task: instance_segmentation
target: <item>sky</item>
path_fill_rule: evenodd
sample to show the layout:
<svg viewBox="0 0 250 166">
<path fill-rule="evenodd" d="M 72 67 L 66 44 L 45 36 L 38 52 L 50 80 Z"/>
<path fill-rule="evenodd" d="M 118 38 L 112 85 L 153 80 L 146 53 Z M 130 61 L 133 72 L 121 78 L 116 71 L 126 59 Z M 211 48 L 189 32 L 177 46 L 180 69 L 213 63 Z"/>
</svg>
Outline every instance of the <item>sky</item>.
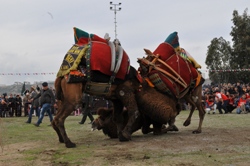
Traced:
<svg viewBox="0 0 250 166">
<path fill-rule="evenodd" d="M 115 16 L 114 11 L 110 10 L 110 1 L 104 0 L 0 0 L 0 84 L 10 85 L 16 82 L 30 82 L 31 84 L 41 81 L 54 81 L 59 68 L 66 53 L 74 43 L 73 31 L 73 27 L 77 27 L 89 33 L 104 37 L 105 33 L 109 33 L 111 40 L 115 40 Z M 163 42 L 174 31 L 178 32 L 180 46 L 189 52 L 202 67 L 201 71 L 207 76 L 207 72 L 205 62 L 207 49 L 212 39 L 222 37 L 226 40 L 232 43 L 230 34 L 232 25 L 232 12 L 236 9 L 241 16 L 250 5 L 250 0 L 178 0 L 180 1 L 160 0 L 153 1 L 145 0 L 114 0 L 112 4 L 117 4 L 121 2 L 121 10 L 116 12 L 116 25 L 117 37 L 120 41 L 123 48 L 129 56 L 132 66 L 138 68 L 137 58 L 145 57 L 144 48 L 154 51 L 159 44 Z"/>
</svg>

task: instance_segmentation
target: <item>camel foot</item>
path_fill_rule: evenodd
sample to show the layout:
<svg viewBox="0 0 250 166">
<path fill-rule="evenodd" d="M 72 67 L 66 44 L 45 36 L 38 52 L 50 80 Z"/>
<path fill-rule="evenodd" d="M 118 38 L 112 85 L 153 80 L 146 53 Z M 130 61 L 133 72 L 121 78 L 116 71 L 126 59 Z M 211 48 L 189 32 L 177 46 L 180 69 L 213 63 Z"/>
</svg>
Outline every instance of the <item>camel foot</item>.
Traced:
<svg viewBox="0 0 250 166">
<path fill-rule="evenodd" d="M 161 128 L 163 127 L 159 128 L 154 127 L 153 134 L 156 135 L 161 135 L 162 133 L 166 133 L 162 131 L 166 130 Z"/>
<path fill-rule="evenodd" d="M 118 138 L 119 136 L 119 141 L 122 142 L 128 141 L 131 140 L 131 135 L 124 131 L 120 132 L 119 131 Z"/>
<path fill-rule="evenodd" d="M 168 131 L 178 131 L 180 130 L 176 127 L 178 126 L 172 125 L 174 126 L 167 126 L 169 127 L 165 129 Z"/>
<path fill-rule="evenodd" d="M 76 146 L 76 144 L 71 142 L 67 142 L 69 143 L 65 143 L 65 146 L 68 148 L 75 148 Z"/>
<path fill-rule="evenodd" d="M 196 134 L 202 133 L 201 132 L 201 130 L 195 130 L 191 133 Z"/>
<path fill-rule="evenodd" d="M 184 126 L 188 126 L 192 123 L 188 120 L 186 120 L 183 125 Z"/>
<path fill-rule="evenodd" d="M 150 129 L 142 129 L 142 133 L 145 134 L 146 134 L 150 133 L 154 131 L 152 128 L 148 128 Z"/>
</svg>

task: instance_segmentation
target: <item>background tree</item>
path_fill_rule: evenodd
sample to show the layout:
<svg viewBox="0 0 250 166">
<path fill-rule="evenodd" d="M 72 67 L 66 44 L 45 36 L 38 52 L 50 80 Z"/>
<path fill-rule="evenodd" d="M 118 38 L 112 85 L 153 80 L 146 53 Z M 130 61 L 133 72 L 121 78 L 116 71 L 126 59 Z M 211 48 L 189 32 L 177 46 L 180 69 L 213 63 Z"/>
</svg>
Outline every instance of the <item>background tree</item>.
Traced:
<svg viewBox="0 0 250 166">
<path fill-rule="evenodd" d="M 248 9 L 244 9 L 246 10 L 242 13 L 244 14 L 239 16 L 238 11 L 234 10 L 233 13 L 233 17 L 232 21 L 234 25 L 230 34 L 232 36 L 233 46 L 233 50 L 231 60 L 232 58 L 231 65 L 232 69 L 250 69 L 250 18 L 247 14 Z M 248 71 L 243 71 L 237 73 L 237 79 L 241 80 L 247 84 L 250 80 L 250 72 Z"/>
<path fill-rule="evenodd" d="M 228 71 L 231 67 L 230 68 L 231 61 L 231 57 L 230 59 L 232 51 L 230 44 L 230 43 L 221 37 L 219 38 L 215 38 L 210 42 L 212 43 L 208 46 L 208 50 L 206 60 L 205 62 L 209 71 L 209 77 L 211 81 L 215 83 L 219 83 L 230 82 L 233 77 L 232 77 L 231 73 L 224 71 Z"/>
<path fill-rule="evenodd" d="M 225 83 L 229 82 L 234 83 L 238 80 L 240 80 L 246 83 L 250 83 L 250 71 L 249 73 L 250 67 L 250 18 L 247 14 L 247 8 L 242 15 L 238 15 L 238 11 L 234 10 L 233 12 L 233 16 L 232 20 L 233 24 L 231 34 L 233 43 L 232 48 L 229 42 L 225 41 L 222 37 L 213 39 L 208 47 L 207 56 L 205 62 L 209 71 L 209 78 L 215 83 Z M 232 71 L 237 69 L 237 72 Z"/>
</svg>

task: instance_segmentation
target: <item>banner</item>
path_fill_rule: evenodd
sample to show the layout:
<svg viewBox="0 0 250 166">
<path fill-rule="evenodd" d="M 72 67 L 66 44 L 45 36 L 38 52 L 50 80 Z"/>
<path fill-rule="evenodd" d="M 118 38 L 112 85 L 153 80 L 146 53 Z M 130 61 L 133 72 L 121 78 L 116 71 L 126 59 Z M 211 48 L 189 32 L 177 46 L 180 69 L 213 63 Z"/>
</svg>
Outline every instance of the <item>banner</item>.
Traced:
<svg viewBox="0 0 250 166">
<path fill-rule="evenodd" d="M 28 73 L 0 73 L 0 76 L 22 76 L 27 75 L 25 76 L 30 75 L 30 76 L 33 75 L 33 76 L 40 75 L 55 75 L 58 73 L 56 72 L 44 72 L 34 73 L 30 73 L 26 72 Z M 250 71 L 250 69 L 227 69 L 223 70 L 198 70 L 201 71 L 202 73 L 207 72 L 239 72 Z"/>
<path fill-rule="evenodd" d="M 227 69 L 223 70 L 208 70 L 211 72 L 239 72 L 250 71 L 250 69 Z"/>
<path fill-rule="evenodd" d="M 0 77 L 1 75 L 6 76 L 16 76 L 31 75 L 56 75 L 56 72 L 49 72 L 47 73 L 0 73 Z"/>
</svg>

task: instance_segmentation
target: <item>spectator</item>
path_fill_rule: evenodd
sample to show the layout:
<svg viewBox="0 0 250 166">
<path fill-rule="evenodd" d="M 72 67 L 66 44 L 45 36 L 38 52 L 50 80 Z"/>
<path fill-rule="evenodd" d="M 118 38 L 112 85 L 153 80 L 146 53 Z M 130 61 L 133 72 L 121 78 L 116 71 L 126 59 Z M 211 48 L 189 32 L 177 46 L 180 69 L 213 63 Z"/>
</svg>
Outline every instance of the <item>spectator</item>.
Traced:
<svg viewBox="0 0 250 166">
<path fill-rule="evenodd" d="M 213 110 L 213 114 L 217 113 L 216 112 L 217 106 L 215 99 L 215 98 L 212 94 L 208 93 L 206 95 L 206 111 L 209 115 L 210 113 L 210 111 Z"/>
<path fill-rule="evenodd" d="M 234 94 L 230 94 L 228 91 L 227 94 L 226 94 L 229 100 L 228 109 L 228 110 L 231 114 L 232 112 L 236 107 L 235 103 L 235 99 Z"/>
<path fill-rule="evenodd" d="M 80 124 L 84 124 L 87 118 L 88 116 L 91 121 L 90 123 L 92 123 L 94 120 L 94 118 L 91 112 L 91 110 L 93 106 L 93 97 L 88 94 L 85 94 L 83 95 L 84 99 L 85 104 L 84 102 L 83 116 L 80 122 L 78 123 Z"/>
<path fill-rule="evenodd" d="M 13 117 L 15 108 L 15 97 L 14 99 L 13 94 L 10 94 L 9 98 L 8 99 L 9 105 L 8 106 L 9 112 L 9 116 L 12 117 Z"/>
<path fill-rule="evenodd" d="M 242 95 L 239 100 L 237 107 L 236 113 L 238 114 L 242 113 L 241 112 L 246 114 L 247 113 L 246 109 L 249 109 L 249 105 L 247 105 L 247 101 L 246 94 L 242 94 Z"/>
<path fill-rule="evenodd" d="M 236 94 L 236 92 L 233 85 L 229 84 L 228 85 L 228 93 L 231 94 Z"/>
<path fill-rule="evenodd" d="M 9 116 L 9 114 L 8 105 L 9 105 L 7 93 L 4 93 L 2 97 L 1 104 L 1 117 L 5 117 Z"/>
<path fill-rule="evenodd" d="M 246 85 L 242 85 L 242 87 L 243 93 L 247 93 L 247 89 Z"/>
<path fill-rule="evenodd" d="M 40 112 L 39 103 L 39 99 L 41 98 L 38 98 L 34 100 L 32 100 L 33 98 L 37 96 L 39 92 L 35 87 L 31 86 L 31 91 L 30 89 L 31 94 L 29 102 L 30 100 L 31 104 L 31 108 L 29 112 L 29 117 L 27 121 L 25 122 L 27 123 L 31 123 L 32 119 L 32 114 L 33 116 L 34 111 L 36 111 L 36 115 L 39 119 Z"/>
<path fill-rule="evenodd" d="M 56 114 L 56 106 L 52 105 L 51 106 L 51 114 L 54 115 Z M 54 95 L 55 97 L 56 95 L 55 88 L 54 90 L 51 86 L 50 88 L 52 91 Z"/>
<path fill-rule="evenodd" d="M 39 105 L 41 108 L 41 110 L 40 115 L 38 121 L 34 124 L 36 127 L 40 127 L 39 126 L 42 121 L 44 117 L 45 112 L 47 112 L 48 115 L 50 119 L 50 123 L 51 121 L 52 123 L 53 117 L 51 113 L 51 105 L 55 105 L 55 97 L 52 91 L 48 86 L 48 84 L 47 82 L 43 82 L 42 85 L 42 89 L 39 94 L 36 95 L 32 100 L 38 99 L 40 96 L 40 100 Z"/>
<path fill-rule="evenodd" d="M 21 117 L 22 113 L 22 100 L 19 94 L 17 94 L 15 100 L 15 116 L 17 117 Z"/>
<path fill-rule="evenodd" d="M 247 85 L 246 89 L 246 93 L 248 93 L 249 95 L 250 91 L 250 85 Z"/>
<path fill-rule="evenodd" d="M 81 113 L 80 112 L 80 108 L 79 108 L 75 110 L 74 113 L 75 116 L 79 116 Z"/>
<path fill-rule="evenodd" d="M 239 99 L 244 93 L 243 88 L 242 89 L 241 81 L 237 81 L 236 86 L 238 90 L 239 95 Z"/>
<path fill-rule="evenodd" d="M 30 101 L 30 96 L 29 92 L 26 92 L 24 98 L 23 97 L 24 109 L 24 115 L 25 117 L 29 115 L 30 105 L 31 104 Z"/>
<path fill-rule="evenodd" d="M 221 109 L 223 109 L 225 112 L 226 115 L 228 112 L 228 106 L 229 100 L 227 96 L 225 94 L 221 93 L 219 89 L 217 88 L 215 88 L 215 92 L 213 93 L 215 93 L 215 97 L 216 97 L 218 102 L 217 105 L 217 109 L 218 109 L 220 114 L 224 114 L 223 113 Z"/>
</svg>

